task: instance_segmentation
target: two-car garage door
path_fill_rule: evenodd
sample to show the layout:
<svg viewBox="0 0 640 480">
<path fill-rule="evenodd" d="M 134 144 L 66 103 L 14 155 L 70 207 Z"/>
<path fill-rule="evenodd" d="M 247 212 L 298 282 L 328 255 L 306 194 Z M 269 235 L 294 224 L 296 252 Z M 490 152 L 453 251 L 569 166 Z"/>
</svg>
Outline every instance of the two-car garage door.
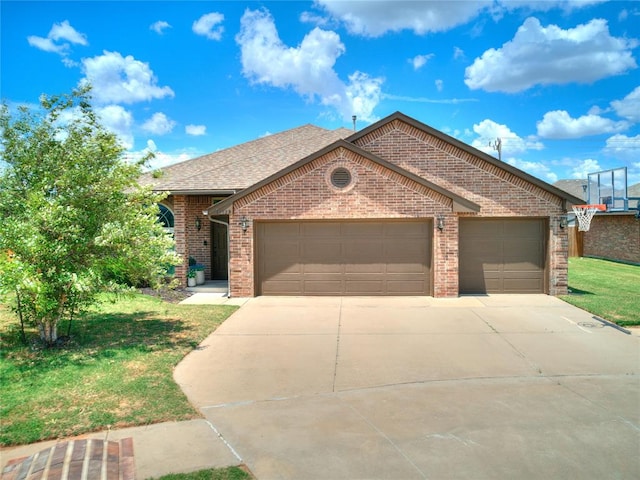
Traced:
<svg viewBox="0 0 640 480">
<path fill-rule="evenodd" d="M 430 221 L 305 221 L 297 222 L 257 223 L 257 293 L 263 295 L 431 295 L 431 245 L 432 225 Z"/>
</svg>

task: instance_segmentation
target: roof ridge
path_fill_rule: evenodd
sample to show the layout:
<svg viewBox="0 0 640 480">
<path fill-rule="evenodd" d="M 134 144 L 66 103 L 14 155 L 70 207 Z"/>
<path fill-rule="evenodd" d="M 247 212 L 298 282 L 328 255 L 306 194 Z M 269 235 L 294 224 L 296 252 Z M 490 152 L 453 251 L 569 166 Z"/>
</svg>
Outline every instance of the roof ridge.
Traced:
<svg viewBox="0 0 640 480">
<path fill-rule="evenodd" d="M 272 153 L 281 150 L 287 149 L 297 145 L 303 144 L 322 137 L 327 137 L 338 132 L 340 128 L 333 130 L 325 129 L 321 127 L 316 127 L 321 129 L 322 131 L 315 135 L 302 137 L 287 144 L 274 146 L 273 148 L 268 149 L 264 149 L 250 155 L 244 156 L 244 160 L 247 161 L 264 155 L 268 152 Z M 217 163 L 214 165 L 206 165 L 206 167 L 190 173 L 189 175 L 183 176 L 172 180 L 176 181 L 183 182 L 206 173 L 212 170 L 217 169 L 224 168 L 236 162 L 238 160 L 231 158 L 222 163 Z M 300 127 L 280 133 L 284 133 L 299 129 Z M 198 157 L 192 160 L 202 159 L 207 156 Z M 313 126 L 310 123 L 303 126 Z M 351 133 L 349 131 L 345 133 Z M 185 162 L 180 162 L 184 164 Z"/>
</svg>

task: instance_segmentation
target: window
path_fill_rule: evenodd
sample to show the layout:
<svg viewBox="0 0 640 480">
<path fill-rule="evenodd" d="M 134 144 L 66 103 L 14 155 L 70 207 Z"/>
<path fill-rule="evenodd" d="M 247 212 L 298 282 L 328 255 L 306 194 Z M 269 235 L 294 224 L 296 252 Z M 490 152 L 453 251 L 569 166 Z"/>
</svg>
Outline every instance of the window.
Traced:
<svg viewBox="0 0 640 480">
<path fill-rule="evenodd" d="M 158 220 L 164 227 L 167 233 L 174 234 L 174 214 L 169 208 L 162 204 L 158 204 L 160 211 L 158 215 Z"/>
</svg>

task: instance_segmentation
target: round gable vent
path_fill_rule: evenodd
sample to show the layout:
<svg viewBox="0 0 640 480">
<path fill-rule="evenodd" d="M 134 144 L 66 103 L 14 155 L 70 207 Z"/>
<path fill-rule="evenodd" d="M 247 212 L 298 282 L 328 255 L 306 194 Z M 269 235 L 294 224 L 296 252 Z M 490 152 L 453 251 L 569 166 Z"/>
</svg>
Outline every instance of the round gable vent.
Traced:
<svg viewBox="0 0 640 480">
<path fill-rule="evenodd" d="M 331 174 L 331 182 L 333 186 L 340 189 L 344 189 L 350 185 L 352 181 L 352 177 L 350 171 L 343 167 L 339 167 L 334 170 Z"/>
</svg>

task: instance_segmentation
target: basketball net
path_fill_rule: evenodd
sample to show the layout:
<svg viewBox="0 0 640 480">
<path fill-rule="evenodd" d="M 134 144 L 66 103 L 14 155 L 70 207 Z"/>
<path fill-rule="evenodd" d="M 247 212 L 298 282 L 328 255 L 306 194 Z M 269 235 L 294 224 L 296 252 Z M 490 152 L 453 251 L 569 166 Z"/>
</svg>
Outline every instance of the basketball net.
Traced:
<svg viewBox="0 0 640 480">
<path fill-rule="evenodd" d="M 590 224 L 593 217 L 597 211 L 606 209 L 605 205 L 578 205 L 572 207 L 575 215 L 578 222 L 578 231 L 588 231 L 590 228 Z"/>
</svg>

